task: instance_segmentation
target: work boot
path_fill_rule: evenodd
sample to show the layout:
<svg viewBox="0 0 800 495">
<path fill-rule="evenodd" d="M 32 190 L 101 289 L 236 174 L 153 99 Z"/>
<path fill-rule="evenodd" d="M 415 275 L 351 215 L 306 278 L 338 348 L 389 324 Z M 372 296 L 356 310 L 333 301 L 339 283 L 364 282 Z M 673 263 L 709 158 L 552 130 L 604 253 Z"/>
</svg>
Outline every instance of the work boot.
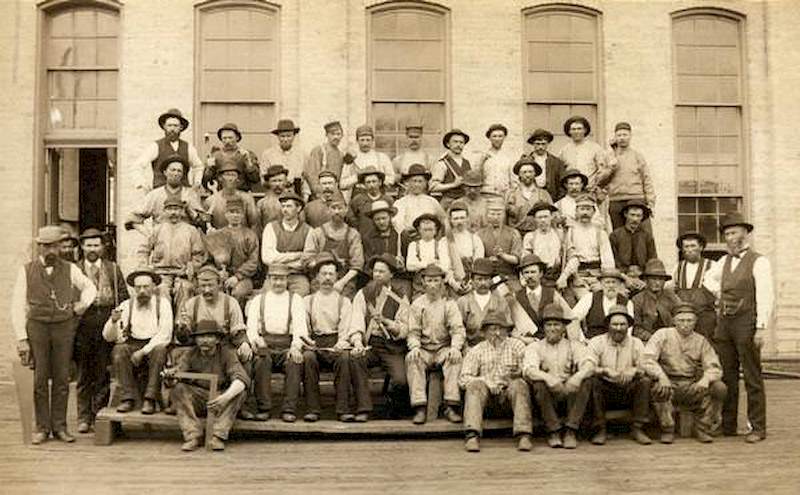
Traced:
<svg viewBox="0 0 800 495">
<path fill-rule="evenodd" d="M 212 450 L 215 451 L 222 451 L 225 449 L 225 445 L 224 441 L 220 438 L 216 436 L 213 436 L 210 441 L 210 445 Z"/>
<path fill-rule="evenodd" d="M 662 431 L 659 441 L 663 444 L 672 444 L 674 441 L 674 431 L 668 430 Z"/>
<path fill-rule="evenodd" d="M 421 406 L 416 408 L 415 414 L 412 420 L 413 424 L 420 425 L 426 422 L 426 406 Z"/>
<path fill-rule="evenodd" d="M 141 412 L 146 415 L 151 415 L 155 413 L 155 404 L 153 400 L 151 399 L 144 399 L 142 407 Z"/>
<path fill-rule="evenodd" d="M 75 437 L 71 435 L 65 430 L 60 430 L 53 433 L 54 438 L 66 443 L 71 443 L 75 441 Z"/>
<path fill-rule="evenodd" d="M 528 452 L 532 450 L 532 442 L 530 434 L 522 434 L 519 438 L 517 447 L 517 451 Z"/>
<path fill-rule="evenodd" d="M 303 418 L 305 422 L 314 422 L 318 421 L 320 417 L 319 414 L 315 413 L 306 413 Z"/>
<path fill-rule="evenodd" d="M 256 419 L 256 413 L 255 415 L 252 411 L 241 409 L 238 414 L 238 417 L 243 420 L 252 420 Z"/>
<path fill-rule="evenodd" d="M 42 444 L 43 443 L 47 440 L 49 436 L 49 432 L 45 432 L 37 431 L 32 434 L 31 440 L 31 444 L 36 445 Z"/>
<path fill-rule="evenodd" d="M 570 428 L 566 428 L 563 434 L 563 438 L 562 440 L 564 449 L 573 449 L 577 448 L 577 439 L 574 431 Z"/>
<path fill-rule="evenodd" d="M 79 423 L 77 429 L 78 433 L 85 434 L 90 432 L 90 427 L 89 423 L 84 421 Z"/>
<path fill-rule="evenodd" d="M 607 433 L 605 428 L 603 427 L 595 433 L 591 439 L 591 443 L 595 445 L 604 445 L 607 440 Z"/>
<path fill-rule="evenodd" d="M 355 422 L 363 423 L 367 422 L 369 418 L 369 414 L 365 412 L 360 413 L 356 414 L 354 418 Z"/>
<path fill-rule="evenodd" d="M 463 420 L 462 416 L 455 411 L 451 406 L 447 406 L 444 412 L 444 415 L 447 420 L 453 423 L 461 423 Z"/>
<path fill-rule="evenodd" d="M 295 422 L 297 418 L 295 414 L 293 413 L 288 412 L 284 412 L 282 415 L 282 420 L 285 422 L 289 423 L 293 423 Z"/>
<path fill-rule="evenodd" d="M 471 436 L 466 439 L 465 444 L 465 450 L 468 452 L 480 452 L 480 444 L 478 436 Z"/>
<path fill-rule="evenodd" d="M 557 432 L 551 432 L 548 436 L 548 441 L 547 439 L 548 445 L 552 448 L 558 448 L 563 447 L 563 445 L 560 434 Z"/>
<path fill-rule="evenodd" d="M 697 430 L 696 433 L 696 439 L 701 443 L 712 443 L 713 441 L 713 437 L 706 432 L 705 431 Z"/>
<path fill-rule="evenodd" d="M 254 420 L 259 421 L 266 421 L 270 419 L 270 412 L 268 411 L 258 411 L 256 414 L 252 415 Z"/>
<path fill-rule="evenodd" d="M 752 431 L 746 435 L 745 439 L 746 443 L 757 443 L 766 439 L 766 432 Z"/>
<path fill-rule="evenodd" d="M 631 430 L 631 436 L 635 441 L 641 445 L 649 445 L 653 442 L 648 435 L 643 431 L 641 427 L 637 426 L 633 426 Z"/>
<path fill-rule="evenodd" d="M 183 443 L 181 447 L 181 450 L 185 452 L 190 452 L 196 450 L 199 446 L 199 440 L 196 438 L 191 438 Z"/>
<path fill-rule="evenodd" d="M 339 421 L 342 422 L 348 423 L 350 422 L 354 422 L 355 418 L 354 414 L 346 413 L 345 414 L 341 414 L 339 417 Z"/>
<path fill-rule="evenodd" d="M 175 414 L 176 416 L 176 410 L 173 404 L 171 402 L 163 411 L 165 414 L 174 416 Z"/>
<path fill-rule="evenodd" d="M 134 407 L 134 401 L 130 400 L 124 400 L 122 401 L 121 401 L 116 410 L 121 413 L 126 413 L 132 411 Z"/>
</svg>

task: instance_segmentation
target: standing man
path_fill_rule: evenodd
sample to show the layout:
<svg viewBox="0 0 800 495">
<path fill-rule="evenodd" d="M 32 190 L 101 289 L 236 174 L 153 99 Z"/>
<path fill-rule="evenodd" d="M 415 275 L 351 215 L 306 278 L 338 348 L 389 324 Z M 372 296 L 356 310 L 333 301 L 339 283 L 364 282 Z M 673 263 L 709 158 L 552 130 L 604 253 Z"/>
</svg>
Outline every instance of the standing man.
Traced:
<svg viewBox="0 0 800 495">
<path fill-rule="evenodd" d="M 490 141 L 490 147 L 481 157 L 481 163 L 477 163 L 476 168 L 483 171 L 483 194 L 502 197 L 516 184 L 516 178 L 511 171 L 514 160 L 510 153 L 502 148 L 509 130 L 501 123 L 491 124 L 485 134 L 486 138 Z"/>
<path fill-rule="evenodd" d="M 75 345 L 75 359 L 78 369 L 77 397 L 78 407 L 78 433 L 88 433 L 94 423 L 95 415 L 108 403 L 109 389 L 109 376 L 107 368 L 111 360 L 111 347 L 103 338 L 103 327 L 111 315 L 112 310 L 129 297 L 124 277 L 118 265 L 105 259 L 103 240 L 103 233 L 97 229 L 88 228 L 80 236 L 81 245 L 84 258 L 78 265 L 86 276 L 90 279 L 97 289 L 97 296 L 92 304 L 82 316 L 77 331 Z"/>
<path fill-rule="evenodd" d="M 347 154 L 352 157 L 352 161 L 344 166 L 340 182 L 341 189 L 347 193 L 349 199 L 360 187 L 357 185 L 359 181 L 359 172 L 367 167 L 371 167 L 379 171 L 384 173 L 384 182 L 385 186 L 390 187 L 394 185 L 395 181 L 395 174 L 389 157 L 385 154 L 374 149 L 375 142 L 374 137 L 374 132 L 371 126 L 363 125 L 356 129 L 356 138 L 358 145 L 358 150 L 355 155 Z M 345 161 L 349 161 L 346 154 Z"/>
<path fill-rule="evenodd" d="M 613 169 L 605 152 L 601 146 L 588 138 L 591 132 L 591 126 L 588 120 L 581 116 L 573 116 L 566 120 L 563 126 L 564 134 L 571 139 L 559 153 L 558 158 L 562 160 L 568 168 L 575 168 L 588 177 L 588 191 L 596 196 L 597 202 L 603 202 L 605 195 L 602 189 L 607 183 L 613 173 Z"/>
<path fill-rule="evenodd" d="M 195 148 L 192 144 L 180 139 L 180 134 L 189 127 L 189 121 L 184 117 L 179 109 L 173 108 L 158 116 L 158 124 L 164 132 L 164 137 L 148 144 L 135 163 L 134 168 L 137 172 L 136 188 L 141 189 L 144 193 L 164 185 L 166 181 L 164 170 L 158 167 L 167 157 L 178 154 L 188 166 L 191 171 L 182 177 L 181 182 L 184 186 L 198 186 L 203 174 L 204 165 Z"/>
<path fill-rule="evenodd" d="M 362 238 L 372 230 L 373 225 L 369 215 L 373 201 L 381 200 L 392 203 L 392 199 L 384 193 L 384 188 L 385 176 L 383 172 L 370 166 L 358 170 L 358 182 L 361 187 L 352 195 L 346 217 L 347 223 L 358 231 Z"/>
<path fill-rule="evenodd" d="M 529 155 L 541 169 L 542 173 L 536 176 L 536 183 L 538 187 L 547 190 L 553 201 L 557 201 L 563 197 L 566 193 L 565 189 L 562 182 L 562 177 L 566 169 L 564 162 L 548 151 L 548 145 L 553 142 L 554 137 L 552 133 L 543 129 L 536 129 L 527 140 L 528 144 L 532 145 L 533 149 Z"/>
<path fill-rule="evenodd" d="M 722 220 L 720 230 L 725 240 L 728 253 L 705 274 L 704 285 L 719 295 L 719 317 L 715 341 L 722 365 L 723 377 L 728 393 L 723 409 L 723 434 L 732 436 L 736 434 L 738 413 L 738 381 L 740 364 L 743 371 L 747 397 L 748 418 L 753 430 L 746 437 L 747 443 L 754 443 L 766 439 L 766 400 L 760 360 L 760 351 L 773 308 L 774 297 L 771 265 L 766 257 L 752 250 L 749 243 L 749 236 L 754 226 L 746 221 L 740 213 L 731 213 Z"/>
<path fill-rule="evenodd" d="M 541 202 L 552 204 L 552 199 L 547 191 L 536 184 L 535 178 L 541 175 L 542 171 L 538 164 L 531 157 L 524 156 L 513 166 L 513 171 L 520 181 L 517 188 L 509 192 L 505 196 L 509 217 L 508 224 L 524 231 L 530 231 L 534 229 L 527 218 L 528 214 L 536 203 Z"/>
<path fill-rule="evenodd" d="M 323 172 L 330 173 L 334 178 L 338 189 L 338 184 L 342 173 L 343 163 L 343 153 L 339 150 L 339 145 L 344 135 L 342 126 L 339 121 L 332 121 L 327 123 L 323 126 L 325 133 L 325 142 L 312 148 L 305 165 L 303 175 L 304 180 L 309 184 L 312 195 L 318 197 L 323 190 L 320 182 L 322 177 Z"/>
<path fill-rule="evenodd" d="M 615 125 L 615 135 L 611 142 L 611 146 L 616 159 L 608 186 L 609 212 L 614 230 L 625 224 L 624 209 L 628 200 L 638 200 L 644 203 L 651 213 L 655 207 L 656 194 L 646 161 L 640 152 L 630 147 L 632 130 L 629 122 L 620 122 Z M 646 230 L 652 230 L 649 225 L 645 225 Z"/>
<path fill-rule="evenodd" d="M 698 313 L 698 321 L 696 331 L 705 336 L 713 345 L 717 319 L 714 294 L 703 285 L 704 276 L 712 267 L 713 261 L 702 256 L 706 246 L 706 238 L 698 232 L 687 232 L 678 237 L 676 245 L 680 253 L 680 259 L 674 275 L 675 282 L 674 289 L 679 298 L 694 305 Z"/>
<path fill-rule="evenodd" d="M 289 119 L 280 119 L 275 129 L 270 132 L 277 137 L 278 146 L 272 146 L 263 152 L 260 165 L 262 176 L 274 165 L 281 165 L 288 170 L 287 186 L 302 196 L 308 196 L 307 183 L 305 192 L 303 186 L 303 180 L 304 160 L 302 152 L 298 147 L 294 146 L 296 135 L 300 132 L 300 128 L 295 126 L 294 122 Z"/>
<path fill-rule="evenodd" d="M 234 199 L 242 203 L 243 211 L 242 224 L 256 232 L 261 232 L 260 215 L 252 195 L 249 191 L 243 190 L 240 186 L 243 182 L 243 174 L 240 169 L 241 157 L 229 156 L 219 156 L 217 160 L 217 167 L 215 175 L 221 187 L 205 200 L 206 210 L 211 216 L 211 224 L 216 229 L 221 229 L 228 225 L 226 217 L 226 203 Z"/>
<path fill-rule="evenodd" d="M 281 165 L 274 165 L 269 167 L 264 175 L 264 179 L 266 186 L 266 191 L 263 197 L 257 203 L 257 208 L 259 213 L 260 225 L 263 227 L 276 220 L 280 220 L 282 216 L 282 211 L 280 199 L 287 187 L 288 170 Z"/>
<path fill-rule="evenodd" d="M 37 238 L 38 256 L 19 270 L 12 298 L 11 317 L 17 340 L 17 350 L 22 363 L 34 368 L 34 393 L 35 427 L 31 441 L 34 446 L 46 441 L 50 434 L 63 442 L 74 442 L 74 437 L 67 432 L 66 416 L 69 391 L 69 376 L 75 337 L 76 321 L 96 299 L 97 291 L 90 279 L 75 265 L 59 258 L 59 246 L 63 233 L 59 226 L 49 225 L 39 229 Z M 75 301 L 74 292 L 80 292 L 79 300 Z M 52 379 L 52 388 L 47 382 Z"/>
<path fill-rule="evenodd" d="M 538 201 L 529 212 L 528 216 L 533 218 L 534 224 L 534 229 L 526 233 L 523 238 L 522 245 L 524 254 L 536 254 L 547 265 L 545 278 L 554 282 L 558 282 L 557 287 L 562 288 L 567 286 L 566 279 L 560 279 L 562 265 L 566 254 L 564 248 L 563 234 L 561 230 L 553 227 L 553 215 L 559 210 L 553 205 L 543 201 Z"/>
<path fill-rule="evenodd" d="M 338 178 L 331 170 L 323 170 L 319 175 L 317 181 L 318 192 L 315 193 L 315 198 L 307 204 L 304 210 L 305 218 L 306 222 L 313 228 L 318 227 L 327 222 L 331 219 L 330 205 L 335 194 L 339 191 Z"/>
<path fill-rule="evenodd" d="M 447 151 L 432 167 L 432 175 L 430 189 L 432 195 L 439 198 L 445 210 L 453 200 L 463 197 L 465 193 L 463 182 L 466 173 L 472 169 L 470 163 L 463 155 L 464 148 L 471 138 L 459 129 L 452 129 L 444 135 L 442 142 Z"/>
<path fill-rule="evenodd" d="M 400 177 L 408 173 L 410 166 L 416 164 L 422 164 L 428 171 L 431 163 L 429 155 L 422 148 L 422 144 L 423 128 L 422 124 L 415 123 L 407 125 L 405 130 L 407 142 L 407 148 L 397 155 L 392 162 L 397 177 Z"/>
<path fill-rule="evenodd" d="M 408 172 L 402 177 L 405 185 L 406 194 L 393 205 L 397 208 L 397 214 L 393 219 L 398 232 L 407 236 L 414 232 L 413 223 L 422 214 L 429 213 L 438 217 L 444 225 L 447 220 L 446 214 L 439 202 L 428 194 L 428 182 L 431 178 L 431 174 L 422 164 L 414 164 L 409 167 Z"/>
<path fill-rule="evenodd" d="M 243 191 L 249 191 L 261 182 L 261 177 L 258 158 L 254 152 L 240 147 L 239 144 L 242 139 L 242 134 L 235 123 L 227 123 L 217 130 L 217 136 L 222 145 L 222 149 L 214 154 L 203 174 L 202 184 L 205 188 L 209 182 L 217 180 L 219 164 L 231 160 L 237 165 L 237 169 L 239 173 L 236 188 Z"/>
<path fill-rule="evenodd" d="M 488 226 L 481 229 L 477 232 L 484 245 L 485 256 L 491 259 L 494 264 L 496 274 L 503 276 L 515 283 L 516 268 L 519 262 L 519 258 L 522 253 L 522 238 L 516 229 L 505 224 L 505 205 L 500 199 L 494 199 L 488 204 L 487 215 Z M 515 284 L 513 290 L 517 289 L 519 285 Z"/>
<path fill-rule="evenodd" d="M 275 264 L 281 264 L 289 271 L 288 278 L 288 286 L 290 291 L 302 297 L 310 293 L 310 285 L 305 270 L 308 257 L 303 253 L 312 229 L 299 217 L 305 203 L 300 196 L 290 189 L 283 193 L 280 198 L 282 218 L 273 221 L 266 225 L 263 231 L 261 243 L 261 255 L 263 263 L 268 266 Z"/>
<path fill-rule="evenodd" d="M 468 227 L 471 232 L 476 232 L 480 229 L 488 225 L 486 218 L 488 205 L 491 200 L 480 193 L 484 183 L 479 170 L 472 170 L 467 172 L 464 178 L 464 186 L 467 193 L 458 201 L 463 203 L 467 206 L 468 220 Z"/>
</svg>

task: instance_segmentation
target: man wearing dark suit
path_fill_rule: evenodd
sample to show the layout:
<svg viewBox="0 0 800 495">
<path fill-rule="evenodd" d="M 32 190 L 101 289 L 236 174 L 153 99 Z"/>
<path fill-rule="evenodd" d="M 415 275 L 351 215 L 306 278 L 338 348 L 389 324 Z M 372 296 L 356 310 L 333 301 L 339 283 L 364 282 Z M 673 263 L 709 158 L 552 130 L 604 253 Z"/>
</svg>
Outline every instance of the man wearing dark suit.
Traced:
<svg viewBox="0 0 800 495">
<path fill-rule="evenodd" d="M 541 168 L 543 173 L 536 177 L 537 186 L 546 189 L 554 202 L 563 197 L 566 193 L 561 181 L 562 176 L 566 168 L 564 162 L 555 156 L 548 152 L 547 148 L 554 138 L 553 134 L 546 130 L 542 129 L 536 129 L 526 141 L 533 146 L 533 150 L 529 155 Z"/>
</svg>

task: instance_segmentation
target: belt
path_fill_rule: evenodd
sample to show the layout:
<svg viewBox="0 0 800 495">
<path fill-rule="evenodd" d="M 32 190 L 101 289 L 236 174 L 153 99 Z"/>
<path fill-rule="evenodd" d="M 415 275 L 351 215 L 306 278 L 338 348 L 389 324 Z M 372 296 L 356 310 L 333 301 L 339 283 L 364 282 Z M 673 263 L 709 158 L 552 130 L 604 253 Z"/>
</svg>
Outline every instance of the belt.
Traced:
<svg viewBox="0 0 800 495">
<path fill-rule="evenodd" d="M 589 262 L 580 262 L 579 267 L 580 270 L 598 269 L 601 268 L 601 262 L 599 261 L 593 261 Z"/>
</svg>

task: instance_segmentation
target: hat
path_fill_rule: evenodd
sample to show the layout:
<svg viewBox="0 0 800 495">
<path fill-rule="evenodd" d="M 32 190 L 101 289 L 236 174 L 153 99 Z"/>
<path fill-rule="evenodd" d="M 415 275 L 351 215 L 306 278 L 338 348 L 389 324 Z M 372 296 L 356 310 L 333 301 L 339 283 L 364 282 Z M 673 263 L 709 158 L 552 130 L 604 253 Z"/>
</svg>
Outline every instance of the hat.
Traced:
<svg viewBox="0 0 800 495">
<path fill-rule="evenodd" d="M 268 265 L 267 270 L 267 276 L 276 275 L 280 275 L 289 276 L 289 269 L 287 265 L 282 263 L 273 263 Z"/>
<path fill-rule="evenodd" d="M 219 335 L 223 335 L 223 332 L 218 323 L 215 320 L 207 319 L 198 321 L 195 327 L 192 332 L 192 337 L 214 334 Z"/>
<path fill-rule="evenodd" d="M 612 316 L 620 314 L 625 316 L 628 322 L 628 326 L 632 326 L 634 323 L 634 318 L 628 313 L 627 308 L 623 305 L 616 304 L 611 307 L 606 315 L 605 320 L 605 326 L 608 327 L 610 320 Z"/>
<path fill-rule="evenodd" d="M 289 200 L 293 200 L 297 202 L 302 209 L 305 205 L 304 200 L 293 190 L 289 189 L 282 192 L 282 193 L 279 197 L 279 204 Z"/>
<path fill-rule="evenodd" d="M 470 138 L 467 134 L 459 129 L 456 128 L 449 131 L 444 135 L 442 140 L 443 146 L 447 148 L 449 143 L 450 138 L 455 135 L 459 135 L 463 137 L 465 141 L 465 144 L 469 142 Z"/>
<path fill-rule="evenodd" d="M 340 262 L 334 257 L 332 253 L 325 251 L 323 251 L 316 256 L 309 264 L 309 269 L 311 277 L 315 277 L 321 267 L 327 264 L 334 264 L 337 270 L 340 268 Z"/>
<path fill-rule="evenodd" d="M 517 270 L 520 271 L 529 266 L 535 265 L 539 266 L 543 274 L 547 267 L 546 263 L 541 260 L 540 257 L 534 254 L 526 254 L 522 256 L 522 257 L 517 267 Z"/>
<path fill-rule="evenodd" d="M 562 186 L 566 187 L 567 178 L 568 179 L 571 177 L 580 177 L 583 183 L 583 188 L 587 188 L 589 180 L 588 177 L 579 170 L 575 168 L 568 168 L 561 177 L 560 181 Z"/>
<path fill-rule="evenodd" d="M 397 258 L 388 253 L 383 253 L 370 257 L 366 264 L 367 269 L 371 272 L 376 262 L 381 262 L 387 265 L 392 273 L 396 273 L 400 270 L 400 266 L 398 264 Z"/>
<path fill-rule="evenodd" d="M 237 140 L 237 142 L 242 140 L 242 135 L 238 128 L 238 126 L 234 123 L 227 123 L 220 127 L 217 131 L 217 136 L 220 141 L 222 140 L 221 133 L 225 130 L 229 130 L 235 133 Z"/>
<path fill-rule="evenodd" d="M 486 258 L 476 258 L 473 262 L 471 269 L 472 275 L 478 275 L 489 276 L 491 277 L 497 274 L 494 263 L 490 259 Z"/>
<path fill-rule="evenodd" d="M 621 129 L 625 129 L 629 131 L 631 131 L 632 130 L 631 125 L 627 122 L 622 121 L 624 122 L 618 122 L 615 126 L 614 130 L 615 132 Z"/>
<path fill-rule="evenodd" d="M 563 126 L 564 135 L 569 136 L 569 130 L 571 125 L 576 122 L 582 123 L 586 131 L 586 137 L 591 133 L 591 125 L 587 119 L 581 116 L 572 116 L 566 120 Z"/>
<path fill-rule="evenodd" d="M 226 199 L 225 210 L 231 210 L 237 208 L 244 211 L 244 202 L 242 198 L 238 196 L 235 196 L 229 199 Z"/>
<path fill-rule="evenodd" d="M 323 125 L 323 129 L 324 129 L 326 133 L 328 133 L 332 131 L 332 129 L 337 127 L 342 130 L 343 130 L 343 128 L 340 122 L 335 120 L 327 123 Z"/>
<path fill-rule="evenodd" d="M 644 214 L 643 218 L 648 218 L 651 213 L 649 206 L 643 200 L 639 199 L 632 199 L 627 201 L 621 210 L 621 214 L 624 216 L 629 208 L 637 207 L 642 209 Z"/>
<path fill-rule="evenodd" d="M 527 144 L 533 144 L 537 140 L 543 139 L 548 141 L 548 143 L 552 142 L 554 138 L 553 134 L 546 130 L 540 128 L 536 128 L 527 140 Z"/>
<path fill-rule="evenodd" d="M 676 246 L 679 250 L 682 249 L 682 244 L 683 240 L 690 239 L 695 239 L 701 244 L 701 249 L 705 248 L 707 244 L 707 240 L 701 233 L 694 231 L 690 231 L 680 235 L 676 241 Z"/>
<path fill-rule="evenodd" d="M 439 277 L 443 278 L 446 277 L 446 274 L 442 268 L 435 264 L 431 263 L 421 270 L 420 273 L 422 277 Z"/>
<path fill-rule="evenodd" d="M 459 198 L 455 200 L 449 205 L 448 210 L 448 214 L 454 211 L 469 211 L 469 208 L 467 204 L 464 200 Z"/>
<path fill-rule="evenodd" d="M 611 269 L 606 269 L 602 270 L 600 274 L 597 278 L 600 280 L 607 278 L 612 278 L 616 279 L 622 283 L 624 283 L 625 279 L 622 274 L 618 269 L 614 268 L 609 268 Z"/>
<path fill-rule="evenodd" d="M 583 205 L 587 205 L 591 206 L 595 208 L 597 207 L 595 199 L 591 195 L 587 194 L 581 194 L 576 198 L 575 202 L 576 208 Z"/>
<path fill-rule="evenodd" d="M 513 168 L 513 173 L 518 176 L 522 166 L 529 165 L 533 166 L 535 171 L 535 176 L 539 176 L 542 172 L 542 168 L 533 158 L 528 155 L 523 155 L 515 164 Z"/>
<path fill-rule="evenodd" d="M 210 275 L 217 279 L 221 278 L 220 272 L 213 265 L 207 264 L 202 266 L 197 270 L 196 275 L 197 279 Z"/>
<path fill-rule="evenodd" d="M 176 153 L 177 154 L 172 154 L 162 159 L 158 164 L 158 169 L 163 173 L 170 164 L 177 162 L 182 165 L 183 171 L 184 176 L 187 176 L 188 172 L 190 169 L 190 165 L 187 160 L 182 156 Z"/>
<path fill-rule="evenodd" d="M 565 318 L 563 309 L 560 304 L 556 303 L 551 303 L 546 305 L 543 309 L 541 313 L 541 322 L 544 323 L 551 320 L 559 321 L 564 324 L 568 324 L 572 321 L 568 318 Z"/>
<path fill-rule="evenodd" d="M 60 240 L 71 240 L 77 245 L 79 241 L 79 237 L 78 235 L 77 228 L 68 222 L 61 222 L 58 226 L 62 231 L 62 235 Z"/>
<path fill-rule="evenodd" d="M 406 135 L 407 133 L 412 130 L 416 130 L 420 132 L 420 135 L 423 131 L 423 125 L 420 123 L 412 123 L 414 124 L 409 124 L 405 126 Z"/>
<path fill-rule="evenodd" d="M 281 165 L 272 165 L 267 168 L 267 170 L 263 178 L 267 181 L 272 177 L 283 174 L 288 176 L 289 171 Z"/>
<path fill-rule="evenodd" d="M 367 125 L 360 125 L 356 130 L 356 138 L 357 138 L 363 135 L 368 135 L 374 137 L 374 132 L 371 126 Z"/>
<path fill-rule="evenodd" d="M 163 208 L 166 209 L 172 207 L 176 207 L 185 208 L 186 204 L 187 203 L 180 198 L 181 197 L 169 195 L 165 200 L 163 204 Z"/>
<path fill-rule="evenodd" d="M 692 304 L 687 302 L 681 302 L 673 307 L 672 312 L 673 317 L 681 313 L 691 313 L 697 315 L 697 311 L 696 307 Z"/>
<path fill-rule="evenodd" d="M 345 200 L 344 196 L 340 190 L 335 190 L 329 202 L 329 206 L 333 206 L 331 205 L 338 203 L 346 204 L 346 200 Z"/>
<path fill-rule="evenodd" d="M 161 283 L 161 279 L 160 275 L 154 272 L 151 268 L 147 267 L 141 267 L 134 270 L 128 274 L 125 280 L 129 286 L 133 287 L 135 279 L 140 276 L 149 276 L 155 286 Z"/>
<path fill-rule="evenodd" d="M 720 223 L 720 233 L 724 233 L 727 228 L 735 226 L 742 226 L 747 229 L 748 233 L 753 231 L 754 227 L 751 223 L 746 222 L 743 215 L 738 212 L 733 212 L 728 214 L 724 217 Z"/>
<path fill-rule="evenodd" d="M 503 131 L 504 135 L 508 136 L 508 129 L 504 125 L 499 123 L 495 123 L 495 124 L 490 125 L 488 129 L 485 134 L 485 137 L 488 139 L 492 133 L 493 132 L 497 130 Z"/>
<path fill-rule="evenodd" d="M 164 124 L 167 119 L 171 117 L 177 118 L 180 122 L 182 126 L 182 130 L 186 130 L 189 126 L 189 121 L 184 117 L 179 109 L 175 108 L 172 108 L 161 114 L 158 118 L 158 123 L 159 127 L 164 128 Z"/>
<path fill-rule="evenodd" d="M 419 230 L 419 225 L 422 221 L 427 220 L 432 221 L 436 224 L 437 230 L 437 235 L 442 229 L 442 224 L 440 219 L 436 215 L 429 213 L 424 213 L 415 218 L 412 224 L 415 229 Z"/>
<path fill-rule="evenodd" d="M 666 272 L 664 264 L 661 260 L 656 258 L 652 258 L 646 262 L 641 278 L 649 277 L 658 278 L 662 278 L 666 280 L 670 280 L 673 277 Z"/>
<path fill-rule="evenodd" d="M 80 240 L 98 238 L 102 238 L 105 234 L 96 228 L 88 228 L 81 233 L 79 237 Z"/>
<path fill-rule="evenodd" d="M 469 187 L 478 187 L 483 186 L 483 178 L 480 170 L 468 170 L 464 176 L 463 185 Z"/>
<path fill-rule="evenodd" d="M 220 174 L 230 171 L 234 171 L 240 174 L 242 173 L 242 168 L 240 168 L 241 159 L 233 154 L 225 154 L 219 153 L 215 158 L 215 163 L 217 167 L 217 173 Z"/>
<path fill-rule="evenodd" d="M 370 210 L 366 214 L 370 217 L 377 213 L 381 211 L 385 211 L 389 212 L 390 216 L 395 216 L 397 213 L 397 209 L 393 206 L 389 204 L 386 200 L 380 199 L 379 200 L 373 201 L 370 206 Z"/>
<path fill-rule="evenodd" d="M 47 245 L 57 243 L 64 239 L 65 230 L 61 227 L 57 225 L 50 225 L 39 228 L 36 240 L 36 244 Z"/>
<path fill-rule="evenodd" d="M 486 203 L 486 210 L 501 210 L 506 211 L 506 205 L 504 201 L 500 198 L 490 198 Z"/>
<path fill-rule="evenodd" d="M 271 131 L 272 134 L 277 135 L 283 132 L 293 132 L 295 135 L 300 132 L 300 128 L 295 126 L 294 122 L 290 119 L 280 119 L 277 124 L 276 128 Z"/>
<path fill-rule="evenodd" d="M 424 165 L 418 164 L 413 164 L 408 168 L 407 172 L 402 175 L 402 177 L 404 180 L 411 177 L 418 176 L 422 176 L 427 179 L 431 179 L 431 173 L 426 169 Z"/>
<path fill-rule="evenodd" d="M 329 170 L 322 170 L 318 175 L 318 179 L 320 179 L 324 177 L 330 177 L 338 181 L 338 177 L 333 171 Z"/>
<path fill-rule="evenodd" d="M 501 313 L 494 310 L 492 310 L 487 312 L 483 319 L 481 323 L 481 329 L 482 329 L 490 325 L 494 325 L 502 327 L 507 329 L 513 327 L 513 324 L 509 321 L 507 317 Z"/>
<path fill-rule="evenodd" d="M 367 166 L 362 169 L 358 170 L 357 174 L 357 178 L 359 183 L 363 183 L 366 177 L 370 175 L 377 175 L 382 183 L 385 179 L 385 173 L 379 170 L 373 166 Z"/>
<path fill-rule="evenodd" d="M 535 203 L 527 215 L 530 216 L 535 216 L 536 213 L 540 211 L 547 210 L 551 212 L 555 212 L 558 211 L 558 208 L 552 204 L 544 200 L 540 200 Z"/>
</svg>

